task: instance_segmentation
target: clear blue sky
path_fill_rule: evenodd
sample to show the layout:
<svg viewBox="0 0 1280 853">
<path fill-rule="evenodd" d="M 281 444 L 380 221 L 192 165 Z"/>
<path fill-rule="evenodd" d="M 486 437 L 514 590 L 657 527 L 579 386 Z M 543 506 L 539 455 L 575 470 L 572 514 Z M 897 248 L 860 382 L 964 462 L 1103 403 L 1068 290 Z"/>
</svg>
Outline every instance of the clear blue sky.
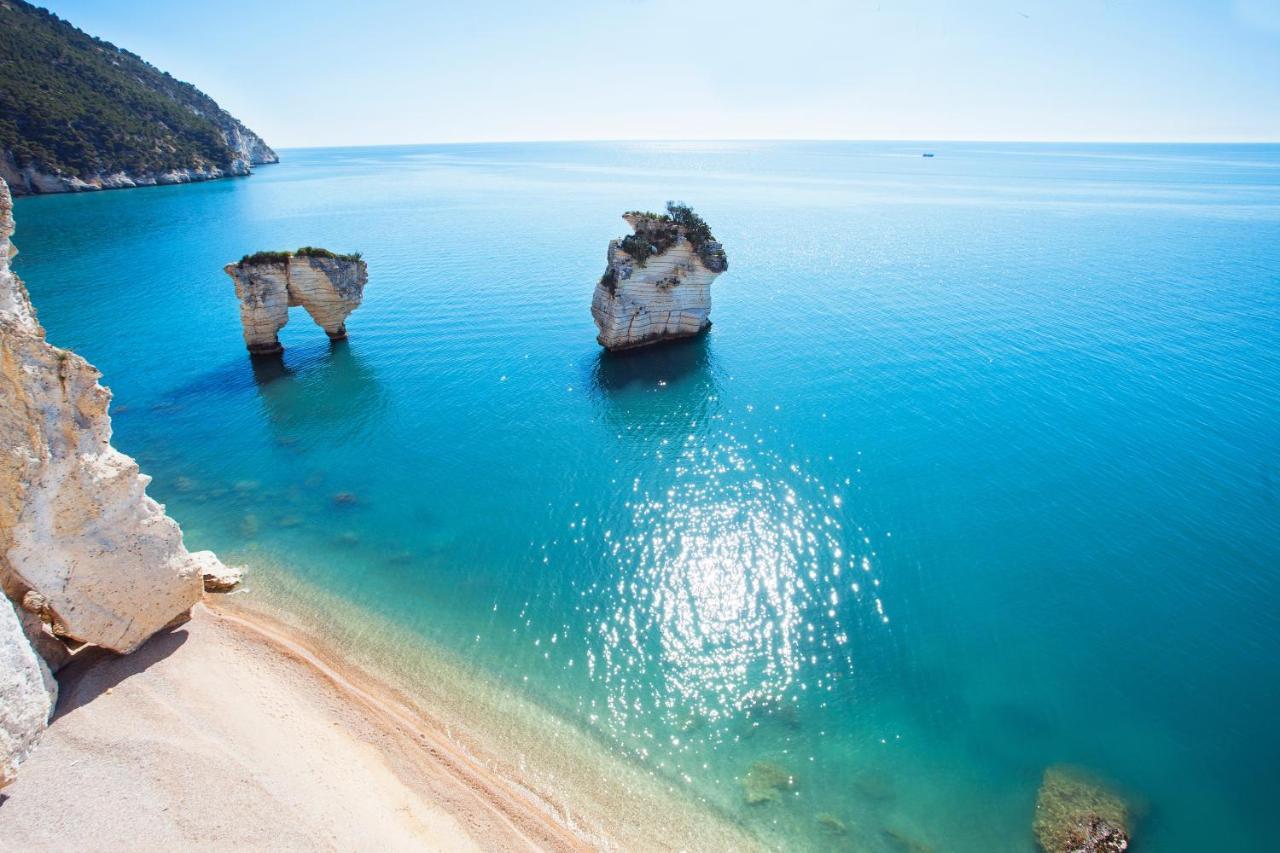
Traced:
<svg viewBox="0 0 1280 853">
<path fill-rule="evenodd" d="M 265 0 L 49 0 L 48 7 L 84 30 L 120 45 L 207 92 L 276 147 L 535 139 L 756 138 L 1107 140 L 1280 140 L 1280 0 L 782 0 L 768 3 L 745 0 L 316 0 L 296 3 Z"/>
</svg>

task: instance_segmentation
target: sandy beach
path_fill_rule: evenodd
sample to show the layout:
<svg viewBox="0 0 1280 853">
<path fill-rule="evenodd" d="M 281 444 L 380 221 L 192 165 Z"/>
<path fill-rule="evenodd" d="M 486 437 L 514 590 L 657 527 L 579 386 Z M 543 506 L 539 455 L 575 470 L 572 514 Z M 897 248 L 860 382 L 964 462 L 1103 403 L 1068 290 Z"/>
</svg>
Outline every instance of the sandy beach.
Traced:
<svg viewBox="0 0 1280 853">
<path fill-rule="evenodd" d="M 157 635 L 131 657 L 92 654 L 60 672 L 62 697 L 47 735 L 17 781 L 0 795 L 0 848 L 18 850 L 86 849 L 124 850 L 191 848 L 294 849 L 574 850 L 588 846 L 525 794 L 484 771 L 448 743 L 431 737 L 410 710 L 332 665 L 269 622 L 221 607 L 200 605 L 188 623 Z"/>
</svg>

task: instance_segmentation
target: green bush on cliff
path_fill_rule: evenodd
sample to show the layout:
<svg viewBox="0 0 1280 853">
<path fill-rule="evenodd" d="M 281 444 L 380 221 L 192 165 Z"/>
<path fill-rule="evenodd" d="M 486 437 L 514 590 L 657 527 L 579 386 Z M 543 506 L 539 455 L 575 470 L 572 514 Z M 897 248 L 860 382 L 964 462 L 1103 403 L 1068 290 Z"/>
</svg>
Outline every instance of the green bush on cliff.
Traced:
<svg viewBox="0 0 1280 853">
<path fill-rule="evenodd" d="M 294 252 L 284 251 L 261 251 L 243 256 L 239 263 L 241 266 L 257 264 L 287 263 L 290 258 L 294 256 L 312 258 L 319 258 L 353 262 L 361 260 L 362 256 L 359 252 L 340 254 L 319 247 L 304 246 Z"/>
<path fill-rule="evenodd" d="M 285 251 L 261 251 L 244 255 L 238 264 L 241 266 L 260 264 L 286 264 L 292 255 L 292 253 Z"/>
<path fill-rule="evenodd" d="M 649 219 L 659 221 L 671 221 L 671 217 L 666 214 L 659 214 L 652 211 L 645 211 L 633 210 L 625 213 L 624 216 L 629 217 L 634 217 L 642 219 Z"/>
<path fill-rule="evenodd" d="M 685 235 L 695 247 L 699 248 L 705 243 L 715 239 L 709 226 L 703 218 L 694 212 L 692 208 L 682 202 L 668 201 L 667 206 L 669 218 L 684 229 Z"/>
<path fill-rule="evenodd" d="M 642 267 L 650 256 L 664 253 L 682 232 L 697 253 L 710 268 L 720 271 L 727 267 L 723 252 L 719 247 L 709 226 L 703 218 L 694 212 L 692 208 L 682 202 L 668 201 L 666 214 L 658 214 L 651 211 L 630 211 L 625 215 L 636 219 L 635 234 L 624 238 L 620 246 Z"/>
<path fill-rule="evenodd" d="M 643 267 L 650 256 L 655 253 L 655 247 L 646 239 L 638 234 L 626 235 L 621 242 L 621 249 L 633 258 L 638 265 Z"/>
<path fill-rule="evenodd" d="M 305 246 L 298 249 L 294 254 L 301 257 L 311 257 L 331 259 L 346 261 L 359 261 L 362 257 L 361 253 L 357 252 L 343 254 L 335 253 L 326 249 L 308 246 Z"/>
</svg>

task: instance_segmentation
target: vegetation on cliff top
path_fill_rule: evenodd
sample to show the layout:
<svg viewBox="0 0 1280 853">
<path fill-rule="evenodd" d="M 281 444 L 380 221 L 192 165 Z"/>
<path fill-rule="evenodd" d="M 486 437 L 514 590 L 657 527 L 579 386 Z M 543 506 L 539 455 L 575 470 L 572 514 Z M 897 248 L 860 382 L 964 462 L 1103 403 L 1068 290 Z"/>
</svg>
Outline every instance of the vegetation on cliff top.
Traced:
<svg viewBox="0 0 1280 853">
<path fill-rule="evenodd" d="M 689 240 L 698 256 L 708 268 L 716 272 L 723 272 L 727 267 L 727 261 L 723 249 L 716 240 L 708 224 L 689 206 L 681 202 L 668 201 L 666 214 L 659 214 L 649 211 L 629 211 L 626 216 L 636 218 L 635 233 L 623 238 L 619 247 L 643 267 L 650 256 L 661 254 L 668 250 L 682 234 Z"/>
<path fill-rule="evenodd" d="M 348 261 L 356 261 L 360 260 L 362 256 L 360 252 L 356 252 L 344 254 L 335 253 L 326 249 L 308 246 L 298 248 L 294 254 L 303 257 L 311 257 L 333 259 Z"/>
<path fill-rule="evenodd" d="M 250 265 L 269 264 L 287 264 L 290 258 L 295 256 L 313 258 L 320 258 L 354 262 L 361 260 L 362 256 L 360 252 L 340 254 L 321 248 L 306 246 L 300 248 L 294 252 L 286 251 L 261 251 L 244 255 L 238 263 L 241 267 Z"/>
<path fill-rule="evenodd" d="M 84 177 L 121 172 L 133 174 L 215 166 L 226 170 L 237 155 L 228 140 L 228 131 L 250 132 L 197 88 L 160 71 L 132 53 L 84 33 L 52 13 L 19 0 L 0 0 L 0 155 L 8 153 L 19 168 L 30 166 L 47 173 Z M 264 155 L 275 155 L 263 145 Z"/>
</svg>

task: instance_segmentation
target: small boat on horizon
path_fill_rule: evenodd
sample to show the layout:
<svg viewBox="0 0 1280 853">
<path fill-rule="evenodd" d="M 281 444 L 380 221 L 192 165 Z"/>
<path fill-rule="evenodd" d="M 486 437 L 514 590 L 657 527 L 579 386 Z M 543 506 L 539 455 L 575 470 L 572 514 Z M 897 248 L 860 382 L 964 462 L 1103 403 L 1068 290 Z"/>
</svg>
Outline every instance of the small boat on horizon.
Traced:
<svg viewBox="0 0 1280 853">
<path fill-rule="evenodd" d="M 923 152 L 922 156 L 926 158 L 932 158 L 936 155 L 932 152 Z"/>
</svg>

